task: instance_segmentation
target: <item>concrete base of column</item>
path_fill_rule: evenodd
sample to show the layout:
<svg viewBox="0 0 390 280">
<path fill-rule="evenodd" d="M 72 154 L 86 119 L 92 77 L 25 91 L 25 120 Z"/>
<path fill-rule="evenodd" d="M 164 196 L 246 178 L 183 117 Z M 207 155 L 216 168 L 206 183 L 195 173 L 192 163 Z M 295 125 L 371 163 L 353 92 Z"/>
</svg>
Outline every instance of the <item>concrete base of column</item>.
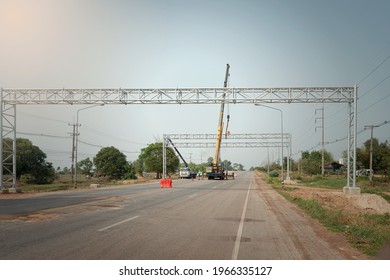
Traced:
<svg viewBox="0 0 390 280">
<path fill-rule="evenodd" d="M 361 192 L 359 187 L 344 187 L 343 190 L 344 193 L 347 194 L 356 195 L 360 195 Z"/>
</svg>

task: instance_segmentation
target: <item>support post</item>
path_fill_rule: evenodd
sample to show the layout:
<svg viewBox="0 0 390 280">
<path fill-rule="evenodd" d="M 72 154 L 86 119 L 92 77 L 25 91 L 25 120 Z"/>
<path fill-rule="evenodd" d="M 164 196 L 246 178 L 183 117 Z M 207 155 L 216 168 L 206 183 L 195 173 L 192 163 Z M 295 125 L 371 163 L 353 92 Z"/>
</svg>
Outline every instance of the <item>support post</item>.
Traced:
<svg viewBox="0 0 390 280">
<path fill-rule="evenodd" d="M 373 168 L 372 164 L 373 158 L 373 129 L 380 126 L 376 125 L 367 125 L 363 128 L 367 129 L 370 128 L 371 130 L 370 147 L 370 159 L 369 166 L 370 170 L 369 177 L 370 182 L 373 182 Z"/>
<path fill-rule="evenodd" d="M 20 191 L 17 186 L 16 181 L 17 178 L 16 177 L 17 170 L 16 169 L 17 165 L 16 164 L 16 150 L 17 152 L 16 142 L 17 138 L 16 137 L 16 105 L 10 105 L 14 108 L 12 108 L 13 114 L 13 121 L 14 121 L 13 125 L 12 129 L 13 127 L 12 135 L 13 133 L 13 142 L 12 153 L 13 151 L 12 160 L 12 189 L 16 191 L 16 192 L 20 192 Z M 13 94 L 16 95 L 16 93 Z"/>
<path fill-rule="evenodd" d="M 292 143 L 291 137 L 291 133 L 289 136 L 288 150 L 287 155 L 287 171 L 286 180 L 288 181 L 292 180 L 290 178 L 290 171 L 291 165 L 290 167 L 291 153 L 292 148 L 291 145 L 291 141 Z"/>
<path fill-rule="evenodd" d="M 1 186 L 0 189 L 7 192 L 11 191 L 14 192 L 20 192 L 20 188 L 19 190 L 16 183 L 16 104 L 12 104 L 4 102 L 4 90 L 1 88 L 0 93 L 1 98 L 0 101 L 1 105 L 0 114 L 1 137 L 0 160 L 1 164 L 0 175 Z M 12 177 L 8 179 L 7 185 L 10 186 L 7 190 L 6 188 L 4 175 L 4 171 Z M 16 92 L 12 94 L 14 99 L 16 99 Z M 4 140 L 9 139 L 9 142 Z"/>
<path fill-rule="evenodd" d="M 3 182 L 4 182 L 3 175 L 3 140 L 4 142 L 3 135 L 3 90 L 4 89 L 0 88 L 0 135 L 1 139 L 0 148 L 0 189 L 1 191 L 4 189 Z"/>
<path fill-rule="evenodd" d="M 353 101 L 353 105 L 350 101 L 349 105 L 348 132 L 348 139 L 347 162 L 348 168 L 347 173 L 347 185 L 343 189 L 344 193 L 349 194 L 360 194 L 360 188 L 356 186 L 356 155 L 357 123 L 357 87 L 355 84 L 354 90 Z"/>
<path fill-rule="evenodd" d="M 166 143 L 167 139 L 165 133 L 163 136 L 163 179 L 166 179 L 167 178 L 166 161 Z"/>
</svg>

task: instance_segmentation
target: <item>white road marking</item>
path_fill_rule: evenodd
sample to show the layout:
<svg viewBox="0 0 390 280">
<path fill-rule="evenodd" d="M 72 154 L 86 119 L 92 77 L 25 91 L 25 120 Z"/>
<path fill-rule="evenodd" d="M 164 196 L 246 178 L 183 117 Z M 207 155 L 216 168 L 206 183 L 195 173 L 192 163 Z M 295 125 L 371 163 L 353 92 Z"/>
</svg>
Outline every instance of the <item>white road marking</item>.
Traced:
<svg viewBox="0 0 390 280">
<path fill-rule="evenodd" d="M 98 231 L 104 231 L 111 228 L 127 222 L 135 219 L 139 217 L 140 216 L 135 216 L 124 220 L 111 225 L 97 230 Z"/>
<path fill-rule="evenodd" d="M 191 198 L 197 195 L 198 194 L 194 194 L 187 197 Z"/>
<path fill-rule="evenodd" d="M 232 260 L 237 260 L 242 235 L 245 217 L 246 215 L 247 206 L 249 195 L 251 188 L 253 176 L 252 174 L 246 198 L 244 205 L 242 214 L 238 230 L 235 242 L 234 248 L 232 254 Z"/>
</svg>

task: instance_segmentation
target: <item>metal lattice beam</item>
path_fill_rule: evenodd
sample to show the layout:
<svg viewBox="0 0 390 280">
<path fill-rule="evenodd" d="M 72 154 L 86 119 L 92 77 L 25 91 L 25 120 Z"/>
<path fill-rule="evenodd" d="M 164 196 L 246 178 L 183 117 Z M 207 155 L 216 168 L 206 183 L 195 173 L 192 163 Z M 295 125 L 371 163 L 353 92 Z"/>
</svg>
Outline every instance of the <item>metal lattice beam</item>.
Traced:
<svg viewBox="0 0 390 280">
<path fill-rule="evenodd" d="M 277 147 L 288 148 L 289 152 L 287 156 L 287 178 L 289 178 L 289 165 L 291 150 L 291 135 L 288 133 L 265 133 L 261 134 L 231 134 L 221 143 L 221 147 L 226 148 L 254 148 Z M 217 142 L 199 142 L 202 140 L 215 140 L 218 136 L 215 134 L 163 134 L 163 177 L 167 178 L 166 167 L 166 147 L 170 147 L 170 142 L 168 139 L 175 140 L 190 141 L 188 142 L 175 142 L 174 144 L 176 148 L 215 148 Z M 239 141 L 242 140 L 251 140 L 250 142 L 246 141 Z"/>
<path fill-rule="evenodd" d="M 353 102 L 354 87 L 287 87 L 285 88 L 175 88 L 153 89 L 42 89 L 3 89 L 3 102 L 14 104 L 212 104 L 224 102 L 227 103 L 330 103 L 341 102 L 346 103 Z"/>
<path fill-rule="evenodd" d="M 227 142 L 221 143 L 221 147 L 224 148 L 248 148 L 269 147 L 282 147 L 282 143 L 280 141 L 278 142 Z M 212 142 L 198 143 L 193 143 L 178 142 L 180 143 L 175 142 L 175 146 L 178 148 L 215 148 L 216 144 L 216 143 Z M 289 143 L 283 143 L 283 147 L 289 147 Z"/>
<path fill-rule="evenodd" d="M 272 140 L 280 140 L 282 135 L 281 133 L 264 133 L 260 134 L 230 134 L 222 140 L 227 141 L 238 140 L 242 139 L 249 140 L 263 140 L 263 141 L 267 140 L 271 141 Z M 215 140 L 217 136 L 216 134 L 166 134 L 166 136 L 173 140 L 195 140 L 193 141 L 200 140 Z M 283 137 L 287 142 L 290 138 L 290 134 L 288 133 L 283 133 Z"/>
<path fill-rule="evenodd" d="M 2 142 L 4 145 L 6 139 L 11 138 L 12 144 L 12 152 L 10 147 L 0 148 L 0 189 L 4 188 L 4 178 L 12 168 L 13 189 L 16 187 L 16 105 L 29 104 L 33 105 L 80 104 L 203 104 L 238 103 L 245 104 L 268 103 L 349 103 L 348 142 L 348 172 L 347 191 L 352 183 L 352 189 L 356 189 L 356 151 L 357 101 L 357 91 L 356 87 L 284 87 L 262 88 L 177 88 L 155 89 L 112 89 L 34 89 L 8 88 L 0 89 L 1 98 L 0 103 L 0 121 Z"/>
</svg>

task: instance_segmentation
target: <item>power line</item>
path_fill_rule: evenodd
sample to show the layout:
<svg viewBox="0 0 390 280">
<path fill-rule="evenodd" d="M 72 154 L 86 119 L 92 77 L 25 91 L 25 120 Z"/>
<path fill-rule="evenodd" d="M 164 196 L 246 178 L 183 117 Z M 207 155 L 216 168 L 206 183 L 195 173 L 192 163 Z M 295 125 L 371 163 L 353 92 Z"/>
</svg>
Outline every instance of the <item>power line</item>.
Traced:
<svg viewBox="0 0 390 280">
<path fill-rule="evenodd" d="M 388 57 L 383 60 L 380 64 L 371 71 L 359 82 L 358 83 L 357 85 L 360 85 L 362 83 L 371 75 L 378 69 L 389 59 L 390 59 L 390 54 Z"/>
<path fill-rule="evenodd" d="M 378 83 L 373 87 L 367 91 L 358 98 L 360 98 L 364 97 L 364 96 L 376 88 L 389 78 L 390 78 L 390 75 L 389 75 L 386 77 Z"/>
<path fill-rule="evenodd" d="M 94 147 L 101 148 L 107 147 L 108 146 L 97 145 L 99 144 L 94 144 L 83 141 L 79 139 L 78 140 L 79 142 L 86 145 Z M 120 152 L 130 154 L 139 154 L 140 152 L 131 151 L 119 150 Z"/>
<path fill-rule="evenodd" d="M 69 139 L 72 137 L 68 136 L 64 136 L 52 135 L 40 133 L 40 134 L 35 133 L 20 132 L 20 131 L 15 133 L 22 135 L 36 136 L 45 137 L 54 138 Z"/>
<path fill-rule="evenodd" d="M 325 142 L 325 145 L 330 145 L 347 139 L 348 138 L 347 136 L 339 139 L 336 139 L 332 141 Z M 377 125 L 374 126 L 379 127 L 390 123 L 390 121 L 385 121 Z M 314 146 L 307 150 L 309 151 L 313 150 L 321 145 L 321 143 L 320 143 L 315 146 Z M 357 136 L 358 135 L 364 132 L 368 128 L 364 128 L 357 132 Z M 291 155 L 296 155 L 304 151 L 305 150 L 301 150 L 297 152 Z"/>
<path fill-rule="evenodd" d="M 390 95 L 388 95 L 384 97 L 374 103 L 370 105 L 364 109 L 358 112 L 358 114 L 363 112 L 367 110 L 377 104 L 390 96 Z"/>
<path fill-rule="evenodd" d="M 144 143 L 130 141 L 126 139 L 120 138 L 109 134 L 98 130 L 94 128 L 84 125 L 81 126 L 84 127 L 88 129 L 93 131 L 98 134 L 103 135 L 110 138 L 110 139 L 114 139 L 127 143 L 135 144 L 140 145 L 144 145 Z"/>
<path fill-rule="evenodd" d="M 34 114 L 23 112 L 19 112 L 23 115 L 31 116 L 36 118 L 50 121 L 54 122 L 63 123 L 67 124 L 68 122 L 63 120 L 53 119 L 55 118 L 50 118 Z"/>
</svg>

